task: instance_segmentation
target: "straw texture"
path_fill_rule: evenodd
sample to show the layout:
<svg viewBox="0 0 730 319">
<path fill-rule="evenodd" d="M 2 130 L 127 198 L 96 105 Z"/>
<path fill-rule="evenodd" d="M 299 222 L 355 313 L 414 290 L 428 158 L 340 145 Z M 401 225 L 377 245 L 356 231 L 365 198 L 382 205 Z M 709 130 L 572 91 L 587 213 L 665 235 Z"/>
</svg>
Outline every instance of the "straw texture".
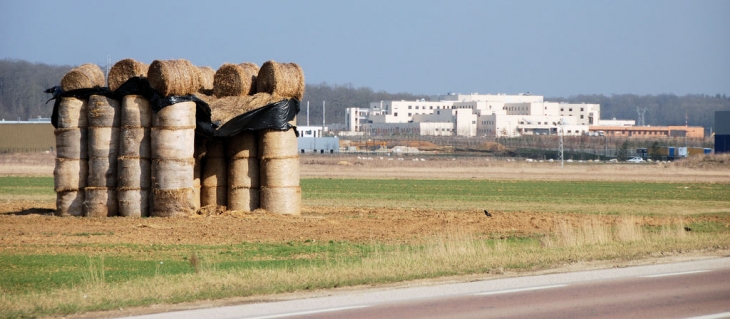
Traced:
<svg viewBox="0 0 730 319">
<path fill-rule="evenodd" d="M 295 63 L 279 63 L 272 60 L 266 62 L 262 65 L 256 78 L 257 92 L 263 92 L 285 98 L 293 98 L 301 100 L 304 94 L 305 86 L 304 75 L 300 66 Z"/>
<path fill-rule="evenodd" d="M 187 60 L 179 59 L 181 60 L 157 60 L 153 61 L 149 68 L 147 76 L 151 87 L 157 91 L 163 96 L 167 96 L 190 95 L 195 93 L 200 89 L 199 76 L 199 69 Z"/>
<path fill-rule="evenodd" d="M 57 192 L 57 196 L 56 203 L 57 210 L 55 212 L 55 216 L 83 216 L 83 205 L 85 198 L 85 191 L 81 190 L 82 191 L 67 191 Z"/>
<path fill-rule="evenodd" d="M 268 212 L 286 215 L 301 215 L 301 187 L 266 187 L 262 186 L 260 189 L 260 207 Z"/>
<path fill-rule="evenodd" d="M 117 193 L 115 189 L 100 187 L 86 187 L 85 191 L 84 212 L 84 216 L 89 217 L 112 217 L 118 215 L 118 205 L 116 197 Z"/>
<path fill-rule="evenodd" d="M 57 126 L 59 128 L 86 128 L 88 125 L 88 118 L 87 114 L 88 106 L 88 101 L 72 97 L 62 97 L 57 110 L 58 111 Z"/>
<path fill-rule="evenodd" d="M 109 89 L 113 91 L 117 90 L 120 86 L 133 77 L 146 77 L 149 66 L 145 63 L 128 58 L 119 61 L 113 65 L 109 71 L 108 78 Z"/>
<path fill-rule="evenodd" d="M 104 87 L 106 81 L 104 73 L 98 65 L 88 63 L 90 64 L 84 64 L 73 69 L 64 75 L 61 81 L 61 86 L 64 91 L 69 91 L 77 89 L 100 87 Z"/>
<path fill-rule="evenodd" d="M 215 73 L 214 78 L 214 93 L 217 97 L 236 96 L 253 95 L 256 91 L 256 77 L 259 71 L 259 67 L 255 64 L 251 63 L 232 64 L 226 63 L 221 66 Z"/>
</svg>

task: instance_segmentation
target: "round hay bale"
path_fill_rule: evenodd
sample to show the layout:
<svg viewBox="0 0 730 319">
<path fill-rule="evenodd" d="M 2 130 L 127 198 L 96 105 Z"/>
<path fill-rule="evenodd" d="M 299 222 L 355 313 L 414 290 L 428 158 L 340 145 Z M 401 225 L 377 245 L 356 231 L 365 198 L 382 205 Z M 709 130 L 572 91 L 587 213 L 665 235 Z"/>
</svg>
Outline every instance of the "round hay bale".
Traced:
<svg viewBox="0 0 730 319">
<path fill-rule="evenodd" d="M 195 102 L 181 102 L 165 107 L 153 115 L 153 119 L 152 126 L 162 128 L 196 128 L 196 106 Z"/>
<path fill-rule="evenodd" d="M 295 63 L 279 63 L 272 60 L 264 63 L 261 67 L 256 80 L 257 92 L 264 92 L 284 98 L 293 98 L 301 100 L 304 94 L 305 88 L 304 75 L 300 66 Z"/>
<path fill-rule="evenodd" d="M 212 93 L 214 89 L 214 78 L 216 71 L 210 67 L 204 66 L 206 67 L 199 67 L 199 73 L 198 71 L 199 80 L 198 80 L 200 87 L 199 91 L 206 93 Z"/>
<path fill-rule="evenodd" d="M 83 215 L 87 217 L 112 217 L 118 215 L 118 206 L 116 194 L 116 190 L 104 187 L 85 187 L 85 200 L 83 205 L 84 211 Z"/>
<path fill-rule="evenodd" d="M 115 188 L 117 185 L 117 175 L 118 161 L 117 157 L 93 157 L 88 160 L 88 175 L 86 183 L 87 187 L 98 187 Z"/>
<path fill-rule="evenodd" d="M 87 141 L 87 128 L 59 128 L 54 130 L 54 133 L 56 137 L 56 143 L 57 157 L 60 158 L 83 159 L 88 158 Z"/>
<path fill-rule="evenodd" d="M 150 127 L 152 124 L 152 115 L 153 113 L 148 100 L 142 96 L 138 95 L 127 95 L 122 98 L 121 105 L 121 127 Z"/>
<path fill-rule="evenodd" d="M 88 102 L 88 127 L 119 127 L 121 122 L 120 102 L 105 96 L 97 95 L 90 95 Z"/>
<path fill-rule="evenodd" d="M 268 212 L 286 215 L 301 215 L 301 187 L 260 187 L 260 207 Z"/>
<path fill-rule="evenodd" d="M 57 192 L 63 192 L 83 190 L 87 186 L 88 168 L 88 160 L 84 159 L 75 159 L 55 158 L 54 177 L 54 190 Z"/>
<path fill-rule="evenodd" d="M 230 210 L 234 210 L 246 212 L 252 212 L 260 207 L 260 192 L 258 188 L 252 188 L 240 187 L 238 188 L 229 188 L 228 193 L 228 203 L 227 208 Z"/>
<path fill-rule="evenodd" d="M 269 158 L 261 160 L 260 171 L 261 187 L 291 187 L 300 186 L 300 174 L 299 157 L 290 157 L 288 158 Z"/>
<path fill-rule="evenodd" d="M 142 127 L 124 127 L 120 129 L 119 144 L 118 156 L 135 157 L 149 159 L 151 155 L 151 129 Z"/>
<path fill-rule="evenodd" d="M 131 78 L 134 77 L 146 77 L 149 66 L 145 63 L 128 58 L 119 61 L 113 65 L 109 71 L 108 78 L 108 85 L 110 90 L 115 91 L 123 84 Z"/>
<path fill-rule="evenodd" d="M 145 217 L 149 216 L 149 190 L 129 189 L 117 189 L 118 211 L 120 216 L 129 217 Z"/>
<path fill-rule="evenodd" d="M 257 93 L 251 96 L 232 96 L 219 98 L 209 103 L 211 110 L 211 120 L 215 122 L 218 121 L 223 125 L 231 119 L 237 116 L 253 110 L 261 108 L 269 104 L 280 101 L 282 99 L 267 93 Z"/>
<path fill-rule="evenodd" d="M 151 151 L 152 158 L 159 159 L 192 159 L 194 155 L 194 146 L 195 132 L 193 128 L 177 129 L 161 129 L 154 127 L 151 130 L 151 137 L 150 141 L 152 146 Z"/>
<path fill-rule="evenodd" d="M 227 206 L 228 186 L 201 186 L 201 201 L 200 206 L 202 207 L 211 205 L 220 206 Z"/>
<path fill-rule="evenodd" d="M 151 193 L 151 216 L 160 217 L 184 217 L 193 215 L 198 210 L 194 205 L 194 196 L 192 188 L 183 188 L 181 189 L 169 189 L 165 190 L 161 189 L 153 189 Z"/>
<path fill-rule="evenodd" d="M 83 205 L 85 198 L 85 192 L 82 190 L 78 191 L 68 191 L 58 192 L 57 195 L 55 216 L 83 216 Z"/>
<path fill-rule="evenodd" d="M 257 141 L 256 134 L 252 132 L 242 132 L 232 137 L 228 138 L 226 143 L 226 147 L 227 154 L 229 159 L 242 158 L 256 158 L 258 155 L 258 145 Z"/>
<path fill-rule="evenodd" d="M 214 78 L 214 86 L 213 91 L 215 96 L 219 97 L 252 95 L 256 93 L 256 77 L 259 71 L 259 68 L 256 64 L 250 63 L 233 64 L 227 63 L 221 66 L 215 73 Z"/>
<path fill-rule="evenodd" d="M 270 130 L 266 130 L 260 131 L 258 137 L 259 155 L 262 159 L 269 158 L 281 158 L 294 157 L 298 156 L 298 143 L 295 131 L 292 129 L 286 131 Z"/>
<path fill-rule="evenodd" d="M 221 140 L 216 139 L 208 141 L 206 149 L 207 149 L 207 155 L 206 155 L 202 171 L 202 185 L 211 187 L 220 186 L 227 186 L 227 161 L 225 157 L 224 142 Z"/>
<path fill-rule="evenodd" d="M 72 97 L 62 97 L 57 110 L 58 114 L 57 121 L 57 128 L 73 128 L 80 127 L 84 128 L 88 126 L 88 118 L 87 111 L 88 101 Z"/>
<path fill-rule="evenodd" d="M 72 69 L 72 70 L 65 74 L 61 80 L 61 86 L 64 91 L 71 91 L 71 90 L 88 88 L 101 87 L 105 87 L 105 77 L 104 73 L 98 65 L 89 63 L 90 64 L 84 64 Z"/>
<path fill-rule="evenodd" d="M 120 156 L 117 161 L 118 167 L 118 177 L 117 188 L 128 188 L 148 190 L 151 186 L 151 163 L 149 159 L 147 159 L 136 157 L 124 157 Z"/>
<path fill-rule="evenodd" d="M 181 60 L 157 60 L 153 61 L 149 68 L 147 76 L 151 87 L 163 96 L 169 96 L 190 95 L 195 93 L 199 90 L 200 86 L 198 75 L 199 69 L 187 60 L 179 59 Z"/>
<path fill-rule="evenodd" d="M 194 165 L 194 159 L 190 158 L 190 159 L 152 159 L 151 180 L 153 189 L 168 190 L 174 189 L 193 188 Z"/>
<path fill-rule="evenodd" d="M 119 151 L 119 141 L 120 129 L 117 127 L 89 127 L 87 130 L 87 136 L 88 140 L 87 151 L 89 158 L 102 157 L 107 158 L 112 157 L 117 158 Z"/>
<path fill-rule="evenodd" d="M 258 188 L 260 185 L 260 169 L 259 160 L 256 158 L 236 158 L 230 160 L 229 165 L 227 182 L 230 187 L 245 187 Z"/>
</svg>

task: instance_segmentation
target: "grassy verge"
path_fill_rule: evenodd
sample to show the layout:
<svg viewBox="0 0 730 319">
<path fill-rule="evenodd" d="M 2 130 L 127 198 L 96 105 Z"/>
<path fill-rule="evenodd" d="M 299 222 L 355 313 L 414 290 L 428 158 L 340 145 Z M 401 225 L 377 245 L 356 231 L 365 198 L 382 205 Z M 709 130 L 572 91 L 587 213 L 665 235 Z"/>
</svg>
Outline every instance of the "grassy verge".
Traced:
<svg viewBox="0 0 730 319">
<path fill-rule="evenodd" d="M 69 314 L 146 305 L 307 290 L 395 282 L 414 279 L 479 273 L 496 274 L 546 269 L 577 261 L 612 260 L 629 260 L 660 254 L 696 250 L 730 248 L 730 233 L 723 227 L 705 227 L 706 231 L 687 231 L 681 220 L 657 229 L 638 226 L 632 217 L 627 217 L 610 226 L 588 218 L 585 224 L 578 227 L 561 224 L 553 236 L 497 239 L 479 239 L 467 234 L 444 234 L 417 245 L 397 245 L 305 242 L 280 245 L 242 244 L 224 247 L 214 246 L 159 247 L 163 252 L 155 261 L 141 257 L 150 255 L 143 249 L 137 254 L 83 256 L 77 255 L 45 255 L 0 254 L 0 268 L 5 270 L 1 283 L 0 318 L 20 318 Z"/>
</svg>

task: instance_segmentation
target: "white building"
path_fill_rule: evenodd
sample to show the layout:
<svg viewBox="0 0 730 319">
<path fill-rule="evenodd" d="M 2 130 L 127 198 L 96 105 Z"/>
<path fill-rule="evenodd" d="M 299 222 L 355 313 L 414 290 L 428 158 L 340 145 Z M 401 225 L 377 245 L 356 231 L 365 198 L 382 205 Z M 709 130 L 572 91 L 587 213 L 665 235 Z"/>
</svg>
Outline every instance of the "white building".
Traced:
<svg viewBox="0 0 730 319">
<path fill-rule="evenodd" d="M 434 97 L 434 101 L 419 100 L 415 101 L 386 101 L 372 102 L 369 109 L 357 108 L 348 109 L 347 121 L 349 130 L 359 130 L 370 134 L 403 135 L 460 136 L 469 137 L 480 136 L 501 137 L 511 137 L 525 135 L 540 135 L 557 134 L 562 120 L 565 135 L 580 135 L 589 132 L 588 126 L 598 124 L 600 120 L 600 104 L 570 104 L 544 101 L 542 96 L 525 94 L 513 95 L 498 94 L 494 95 L 482 95 L 474 93 L 465 95 L 459 94 L 452 94 Z"/>
</svg>

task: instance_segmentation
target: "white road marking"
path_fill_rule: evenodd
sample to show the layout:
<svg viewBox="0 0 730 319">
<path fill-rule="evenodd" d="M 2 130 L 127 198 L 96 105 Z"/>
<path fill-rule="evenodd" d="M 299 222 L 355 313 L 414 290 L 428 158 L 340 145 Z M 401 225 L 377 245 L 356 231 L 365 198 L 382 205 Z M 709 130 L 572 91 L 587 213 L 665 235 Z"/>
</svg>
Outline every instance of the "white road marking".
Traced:
<svg viewBox="0 0 730 319">
<path fill-rule="evenodd" d="M 690 271 L 682 272 L 670 273 L 651 275 L 641 276 L 639 277 L 646 278 L 654 278 L 671 276 L 675 276 L 688 274 L 701 273 L 710 271 L 708 270 L 697 270 L 695 271 Z"/>
<path fill-rule="evenodd" d="M 356 309 L 370 307 L 369 305 L 365 305 L 361 306 L 357 306 L 343 307 L 323 309 L 307 311 L 295 312 L 288 313 L 282 314 L 271 315 L 256 317 L 246 317 L 246 319 L 268 319 L 288 317 L 294 316 L 314 314 L 321 313 L 332 312 L 346 310 Z"/>
<path fill-rule="evenodd" d="M 713 319 L 730 318 L 730 312 L 726 312 L 722 313 L 714 314 L 709 315 L 686 318 L 687 319 Z"/>
<path fill-rule="evenodd" d="M 538 290 L 563 287 L 568 286 L 565 284 L 559 284 L 561 285 L 557 285 L 541 286 L 524 288 L 505 290 L 496 291 L 488 292 L 476 293 L 473 295 L 493 295 L 497 294 L 510 293 L 528 291 Z"/>
</svg>

